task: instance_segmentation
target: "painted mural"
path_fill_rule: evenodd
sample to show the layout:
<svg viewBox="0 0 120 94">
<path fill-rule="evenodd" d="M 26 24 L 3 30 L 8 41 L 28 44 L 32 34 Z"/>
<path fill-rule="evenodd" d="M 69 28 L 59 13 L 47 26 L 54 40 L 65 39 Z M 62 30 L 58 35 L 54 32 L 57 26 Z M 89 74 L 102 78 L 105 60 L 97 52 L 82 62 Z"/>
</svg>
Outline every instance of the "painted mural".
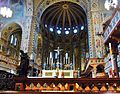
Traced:
<svg viewBox="0 0 120 94">
<path fill-rule="evenodd" d="M 92 32 L 94 36 L 94 40 L 93 41 L 94 41 L 94 44 L 92 45 L 95 48 L 94 54 L 95 53 L 95 56 L 94 57 L 96 57 L 96 58 L 103 58 L 104 55 L 105 54 L 104 45 L 103 44 L 104 44 L 103 41 L 104 41 L 102 33 L 103 33 L 103 27 L 102 27 L 103 21 L 108 18 L 107 17 L 109 17 L 110 16 L 110 11 L 109 12 L 107 10 L 105 10 L 105 8 L 98 8 L 101 7 L 103 3 L 97 2 L 94 0 L 95 2 L 93 2 L 92 10 L 91 11 L 92 11 L 92 25 L 91 26 L 92 26 L 93 30 L 92 30 L 93 32 Z M 99 5 L 97 5 L 99 3 Z M 96 4 L 97 6 L 95 6 Z M 97 4 L 94 3 L 97 3 Z M 96 7 L 96 8 L 95 8 Z"/>
<path fill-rule="evenodd" d="M 24 1 L 22 0 L 0 0 L 0 6 L 6 6 L 11 8 L 13 12 L 13 14 L 11 18 L 5 18 L 0 15 L 0 31 L 3 27 L 4 28 L 5 23 L 9 23 L 14 22 L 17 20 L 20 20 L 24 18 Z"/>
</svg>

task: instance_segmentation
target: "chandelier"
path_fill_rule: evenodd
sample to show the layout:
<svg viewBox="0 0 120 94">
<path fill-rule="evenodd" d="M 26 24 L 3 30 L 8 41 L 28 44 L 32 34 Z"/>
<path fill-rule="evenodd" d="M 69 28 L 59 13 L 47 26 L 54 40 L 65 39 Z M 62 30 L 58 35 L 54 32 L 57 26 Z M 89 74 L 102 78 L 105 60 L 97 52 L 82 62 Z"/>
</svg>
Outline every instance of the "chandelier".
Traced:
<svg viewBox="0 0 120 94">
<path fill-rule="evenodd" d="M 118 4 L 118 0 L 106 0 L 104 5 L 107 10 L 110 10 L 110 8 L 116 8 Z"/>
<path fill-rule="evenodd" d="M 0 0 L 0 15 L 3 17 L 9 18 L 12 17 L 13 12 L 10 7 L 10 0 Z"/>
</svg>

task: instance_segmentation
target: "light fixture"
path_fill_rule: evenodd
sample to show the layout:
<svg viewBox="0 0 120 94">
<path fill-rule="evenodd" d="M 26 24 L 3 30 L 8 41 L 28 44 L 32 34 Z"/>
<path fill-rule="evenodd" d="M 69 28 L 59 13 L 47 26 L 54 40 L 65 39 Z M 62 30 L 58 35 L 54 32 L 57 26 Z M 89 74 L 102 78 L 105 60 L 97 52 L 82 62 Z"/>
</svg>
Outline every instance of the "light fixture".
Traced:
<svg viewBox="0 0 120 94">
<path fill-rule="evenodd" d="M 118 0 L 106 0 L 104 4 L 105 8 L 108 10 L 110 10 L 110 8 L 116 8 L 118 4 Z"/>
<path fill-rule="evenodd" d="M 3 18 L 4 17 L 8 18 L 12 17 L 13 12 L 10 7 L 10 3 L 9 5 L 10 1 L 10 0 L 5 1 L 7 0 L 3 1 L 0 1 L 0 16 L 1 14 Z"/>
</svg>

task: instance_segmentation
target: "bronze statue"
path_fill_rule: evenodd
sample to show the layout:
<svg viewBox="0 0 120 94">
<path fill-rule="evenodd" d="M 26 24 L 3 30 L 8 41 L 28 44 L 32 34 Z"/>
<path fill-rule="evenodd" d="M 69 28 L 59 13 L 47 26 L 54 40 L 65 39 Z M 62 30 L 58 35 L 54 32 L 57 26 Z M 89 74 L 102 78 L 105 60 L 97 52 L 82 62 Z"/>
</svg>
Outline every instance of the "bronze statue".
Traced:
<svg viewBox="0 0 120 94">
<path fill-rule="evenodd" d="M 26 52 L 25 54 L 24 51 L 20 50 L 21 56 L 20 54 L 21 60 L 20 67 L 19 65 L 17 71 L 19 76 L 25 76 L 26 77 L 28 73 L 29 65 L 29 57 Z"/>
</svg>

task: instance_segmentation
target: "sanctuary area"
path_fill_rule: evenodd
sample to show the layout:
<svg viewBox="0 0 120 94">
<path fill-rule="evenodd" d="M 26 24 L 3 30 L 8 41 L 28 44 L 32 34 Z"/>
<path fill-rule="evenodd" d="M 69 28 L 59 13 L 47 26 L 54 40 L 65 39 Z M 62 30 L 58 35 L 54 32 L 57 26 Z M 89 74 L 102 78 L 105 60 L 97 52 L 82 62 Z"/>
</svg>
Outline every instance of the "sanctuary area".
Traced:
<svg viewBox="0 0 120 94">
<path fill-rule="evenodd" d="M 120 92 L 120 82 L 119 78 L 120 76 L 120 0 L 0 0 L 0 91 L 11 90 L 16 91 L 16 93 L 28 93 L 28 94 L 36 92 L 36 93 L 45 92 L 83 92 L 81 93 L 88 92 L 107 92 L 111 91 Z"/>
</svg>

